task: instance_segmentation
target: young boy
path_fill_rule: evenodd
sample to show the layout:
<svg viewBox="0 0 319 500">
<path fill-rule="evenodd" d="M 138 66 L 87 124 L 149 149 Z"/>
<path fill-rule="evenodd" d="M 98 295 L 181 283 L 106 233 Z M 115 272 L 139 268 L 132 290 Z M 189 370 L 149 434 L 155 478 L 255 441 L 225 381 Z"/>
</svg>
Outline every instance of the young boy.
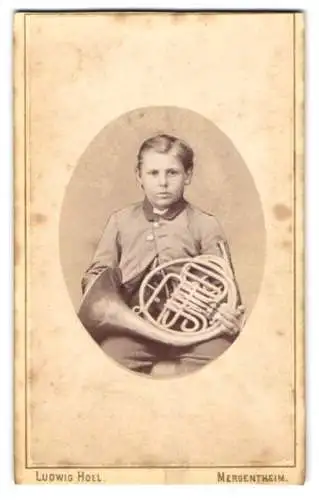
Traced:
<svg viewBox="0 0 319 500">
<path fill-rule="evenodd" d="M 221 228 L 215 217 L 202 211 L 188 203 L 184 198 L 184 189 L 192 180 L 194 155 L 192 149 L 183 141 L 170 135 L 162 134 L 146 140 L 139 150 L 135 176 L 146 197 L 142 201 L 111 214 L 91 264 L 81 281 L 84 295 L 79 314 L 80 319 L 95 339 L 110 356 L 131 370 L 149 374 L 159 362 L 174 362 L 174 373 L 183 373 L 201 366 L 214 359 L 227 349 L 239 333 L 242 321 L 243 308 L 240 303 L 234 311 L 224 304 L 218 311 L 218 319 L 222 328 L 222 334 L 212 339 L 194 344 L 181 346 L 161 342 L 158 329 L 137 315 L 132 309 L 138 305 L 138 292 L 143 279 L 153 267 L 176 259 L 207 255 L 220 256 L 219 242 L 223 241 L 227 245 Z"/>
</svg>

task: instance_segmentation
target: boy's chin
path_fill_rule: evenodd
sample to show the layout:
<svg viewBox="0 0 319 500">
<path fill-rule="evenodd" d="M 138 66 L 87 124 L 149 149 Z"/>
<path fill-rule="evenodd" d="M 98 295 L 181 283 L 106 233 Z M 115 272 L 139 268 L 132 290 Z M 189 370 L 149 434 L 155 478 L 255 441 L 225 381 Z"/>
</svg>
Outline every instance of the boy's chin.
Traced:
<svg viewBox="0 0 319 500">
<path fill-rule="evenodd" d="M 168 209 L 174 202 L 175 201 L 170 201 L 166 200 L 160 201 L 156 200 L 153 204 L 151 201 L 152 206 L 157 209 L 162 210 Z"/>
<path fill-rule="evenodd" d="M 164 199 L 158 198 L 155 199 L 149 200 L 152 206 L 157 209 L 162 210 L 167 209 L 177 202 L 177 200 L 170 197 L 171 198 L 162 198 Z"/>
</svg>

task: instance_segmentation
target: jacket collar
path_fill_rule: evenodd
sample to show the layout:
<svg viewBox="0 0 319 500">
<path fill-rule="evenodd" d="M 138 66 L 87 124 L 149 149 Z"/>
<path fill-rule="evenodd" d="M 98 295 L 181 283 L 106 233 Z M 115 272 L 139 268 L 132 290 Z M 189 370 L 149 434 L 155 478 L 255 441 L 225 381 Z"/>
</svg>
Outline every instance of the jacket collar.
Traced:
<svg viewBox="0 0 319 500">
<path fill-rule="evenodd" d="M 159 218 L 163 218 L 167 220 L 172 220 L 184 210 L 187 204 L 186 200 L 183 198 L 179 200 L 175 203 L 170 206 L 164 213 L 160 215 L 154 212 L 153 207 L 147 198 L 145 196 L 143 203 L 143 209 L 145 216 L 148 221 L 155 221 L 159 219 Z"/>
</svg>

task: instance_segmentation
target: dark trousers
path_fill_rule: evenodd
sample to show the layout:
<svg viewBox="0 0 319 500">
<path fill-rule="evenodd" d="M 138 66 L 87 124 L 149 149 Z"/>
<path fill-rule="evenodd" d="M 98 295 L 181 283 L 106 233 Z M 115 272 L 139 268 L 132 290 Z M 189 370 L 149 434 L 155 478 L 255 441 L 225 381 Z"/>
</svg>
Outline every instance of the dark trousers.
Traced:
<svg viewBox="0 0 319 500">
<path fill-rule="evenodd" d="M 173 362 L 181 367 L 180 373 L 185 373 L 190 372 L 205 365 L 220 356 L 233 342 L 234 338 L 226 335 L 215 338 L 211 340 L 196 344 L 190 347 L 174 347 L 137 336 L 115 335 L 111 335 L 105 340 L 101 346 L 106 354 L 122 365 L 131 370 L 142 373 L 150 374 L 153 368 L 157 363 L 164 362 Z"/>
</svg>

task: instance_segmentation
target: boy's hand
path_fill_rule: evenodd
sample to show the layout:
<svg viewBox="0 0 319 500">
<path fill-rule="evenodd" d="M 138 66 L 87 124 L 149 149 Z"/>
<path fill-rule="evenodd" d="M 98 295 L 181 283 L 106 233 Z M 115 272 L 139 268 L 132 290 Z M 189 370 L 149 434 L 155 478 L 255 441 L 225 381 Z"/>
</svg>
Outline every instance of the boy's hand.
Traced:
<svg viewBox="0 0 319 500">
<path fill-rule="evenodd" d="M 227 304 L 221 304 L 221 305 L 216 313 L 215 317 L 218 321 L 225 329 L 228 334 L 233 335 L 237 335 L 242 327 L 242 321 L 245 310 L 244 306 L 240 306 L 235 310 Z"/>
</svg>

